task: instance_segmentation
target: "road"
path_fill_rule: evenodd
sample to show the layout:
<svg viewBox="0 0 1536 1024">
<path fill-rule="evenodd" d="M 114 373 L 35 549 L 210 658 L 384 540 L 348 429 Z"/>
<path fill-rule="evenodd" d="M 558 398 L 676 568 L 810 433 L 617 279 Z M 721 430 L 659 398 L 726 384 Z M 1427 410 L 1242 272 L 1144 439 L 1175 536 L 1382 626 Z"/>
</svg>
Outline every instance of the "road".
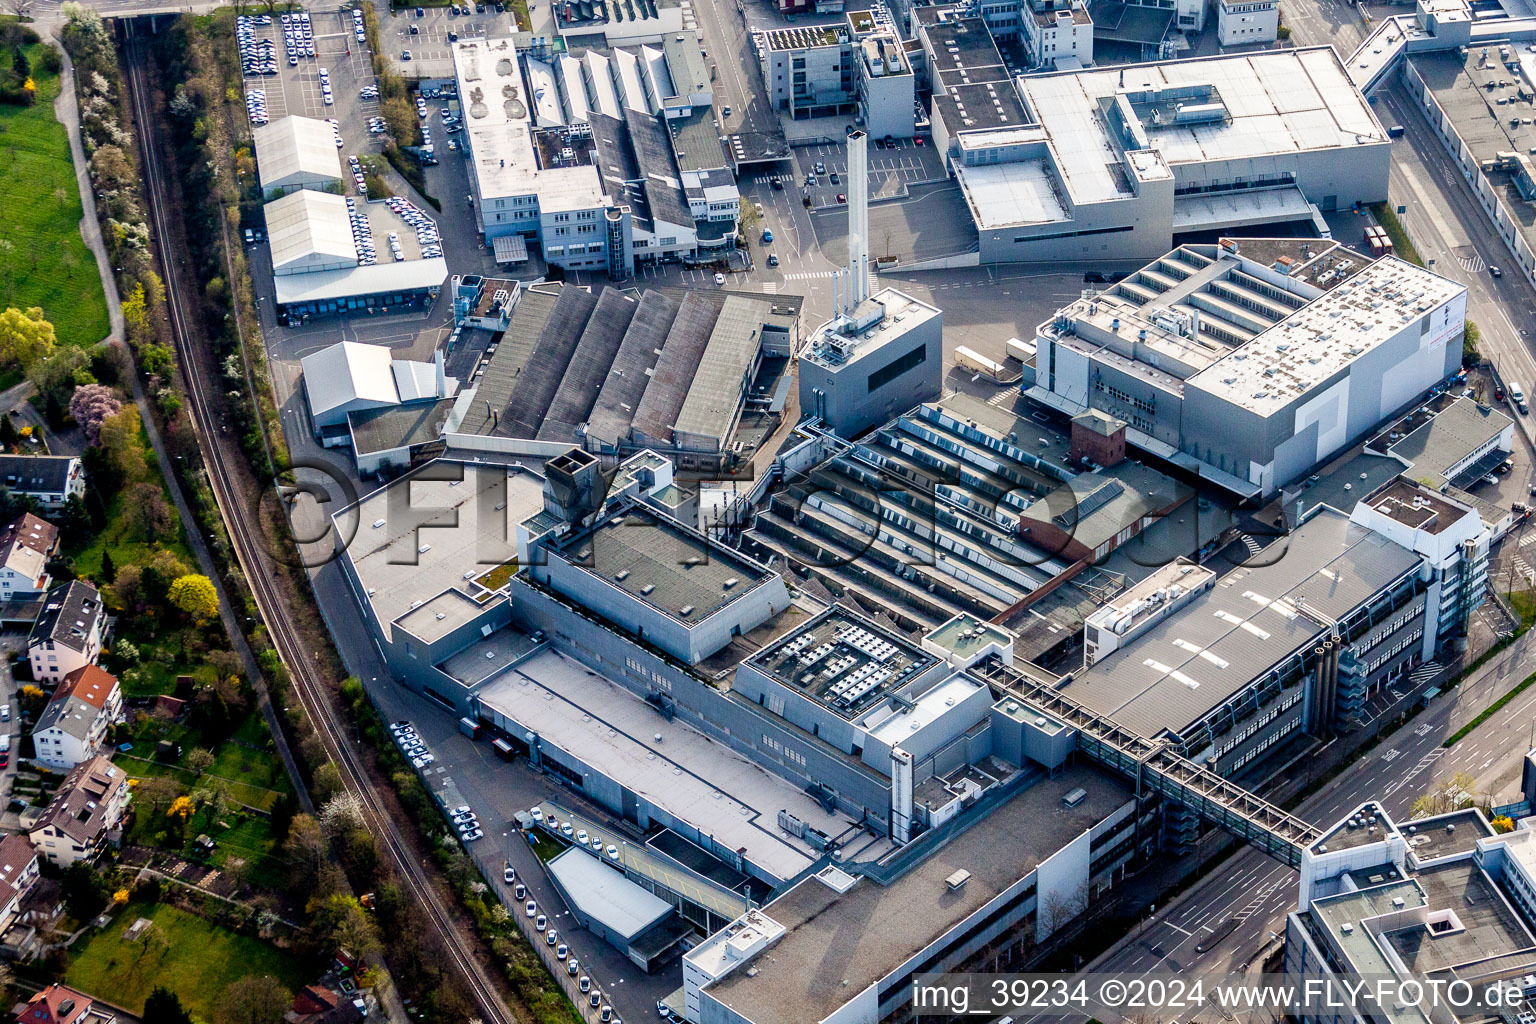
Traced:
<svg viewBox="0 0 1536 1024">
<path fill-rule="evenodd" d="M 1468 317 L 1482 328 L 1482 354 L 1495 363 L 1505 380 L 1519 380 L 1529 389 L 1536 380 L 1536 359 L 1529 344 L 1536 331 L 1536 290 L 1518 273 L 1494 279 L 1487 266 L 1512 263 L 1513 257 L 1486 217 L 1459 170 L 1416 105 L 1399 84 L 1378 89 L 1376 105 L 1382 120 L 1404 125 L 1405 135 L 1394 143 L 1391 182 L 1392 202 L 1408 207 L 1400 219 L 1423 259 L 1433 262 L 1434 271 L 1468 285 Z M 1508 407 L 1504 410 L 1520 419 L 1529 434 L 1531 419 Z"/>
<path fill-rule="evenodd" d="M 180 366 L 186 379 L 188 404 L 203 453 L 209 483 L 260 615 L 329 756 L 341 769 L 345 785 L 360 801 L 369 829 L 386 848 L 399 880 L 421 907 L 426 925 L 437 933 L 454 969 L 462 974 L 483 1018 L 491 1024 L 510 1024 L 514 1021 L 484 967 L 471 955 L 477 941 L 456 922 L 450 897 L 445 897 L 427 875 L 353 748 L 349 732 L 312 663 L 309 648 L 294 625 L 257 526 L 243 498 L 246 492 L 234 467 L 244 465 L 244 457 L 232 440 L 221 440 L 220 415 L 208 401 L 209 392 L 224 387 L 206 364 L 207 353 L 198 349 L 197 314 L 188 301 L 190 284 L 183 260 L 173 263 L 165 257 L 177 239 L 168 219 L 175 202 L 156 139 L 156 126 L 164 123 L 153 115 L 145 42 L 138 38 L 124 47 L 125 84 L 139 130 L 145 197 L 165 281 L 169 315 Z"/>
</svg>

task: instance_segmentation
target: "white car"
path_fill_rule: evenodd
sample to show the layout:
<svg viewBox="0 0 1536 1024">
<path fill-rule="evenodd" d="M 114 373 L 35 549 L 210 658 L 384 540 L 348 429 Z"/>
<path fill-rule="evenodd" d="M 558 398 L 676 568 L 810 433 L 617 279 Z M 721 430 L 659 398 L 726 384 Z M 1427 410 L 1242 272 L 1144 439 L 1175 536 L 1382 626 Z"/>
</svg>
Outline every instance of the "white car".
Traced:
<svg viewBox="0 0 1536 1024">
<path fill-rule="evenodd" d="M 10 708 L 10 704 L 0 704 L 0 721 L 10 721 L 11 717 Z"/>
<path fill-rule="evenodd" d="M 528 900 L 525 904 L 525 916 L 532 918 L 537 914 L 537 904 L 535 900 Z"/>
<path fill-rule="evenodd" d="M 417 768 L 418 770 L 426 768 L 435 762 L 435 757 L 430 754 L 425 754 L 412 760 L 413 767 Z"/>
<path fill-rule="evenodd" d="M 516 873 L 514 867 L 509 863 L 504 866 L 504 883 L 511 884 L 516 881 Z"/>
<path fill-rule="evenodd" d="M 462 833 L 461 837 L 464 842 L 472 842 L 484 837 L 484 832 L 478 828 L 470 831 Z"/>
<path fill-rule="evenodd" d="M 721 273 L 718 272 L 714 274 L 714 283 L 718 286 L 723 286 L 725 282 L 725 276 Z"/>
</svg>

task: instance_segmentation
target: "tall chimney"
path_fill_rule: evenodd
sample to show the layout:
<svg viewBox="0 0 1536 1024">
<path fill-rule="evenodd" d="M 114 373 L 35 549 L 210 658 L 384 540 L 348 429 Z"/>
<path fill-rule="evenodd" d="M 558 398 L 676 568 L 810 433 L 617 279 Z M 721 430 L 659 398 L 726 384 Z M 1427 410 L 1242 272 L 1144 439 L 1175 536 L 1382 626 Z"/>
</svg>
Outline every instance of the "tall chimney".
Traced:
<svg viewBox="0 0 1536 1024">
<path fill-rule="evenodd" d="M 847 138 L 849 187 L 848 194 L 849 285 L 846 300 L 847 307 L 852 310 L 868 298 L 868 203 L 867 134 L 856 130 Z"/>
<path fill-rule="evenodd" d="M 444 355 L 442 349 L 437 349 L 434 354 L 435 374 L 436 397 L 440 399 L 446 397 L 446 379 Z"/>
</svg>

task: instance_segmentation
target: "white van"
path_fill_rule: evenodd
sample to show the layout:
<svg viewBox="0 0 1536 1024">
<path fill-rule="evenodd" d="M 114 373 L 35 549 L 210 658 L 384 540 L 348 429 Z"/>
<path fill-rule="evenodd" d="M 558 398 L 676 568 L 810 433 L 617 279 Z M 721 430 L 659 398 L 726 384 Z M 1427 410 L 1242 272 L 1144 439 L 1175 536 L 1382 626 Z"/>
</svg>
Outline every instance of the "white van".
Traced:
<svg viewBox="0 0 1536 1024">
<path fill-rule="evenodd" d="M 1507 388 L 1510 399 L 1523 414 L 1528 413 L 1529 409 L 1526 396 L 1520 384 L 1514 381 L 1510 381 Z"/>
</svg>

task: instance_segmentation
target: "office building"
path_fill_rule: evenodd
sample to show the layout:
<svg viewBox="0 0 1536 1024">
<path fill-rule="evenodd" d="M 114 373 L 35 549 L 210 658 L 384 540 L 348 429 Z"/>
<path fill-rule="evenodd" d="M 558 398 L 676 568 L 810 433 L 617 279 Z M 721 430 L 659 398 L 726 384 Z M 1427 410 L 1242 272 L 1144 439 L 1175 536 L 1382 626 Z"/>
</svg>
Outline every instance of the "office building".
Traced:
<svg viewBox="0 0 1536 1024">
<path fill-rule="evenodd" d="M 980 236 L 980 263 L 1149 258 L 1170 250 L 1177 235 L 1289 222 L 1323 228 L 1321 212 L 1385 200 L 1390 147 L 1387 135 L 1332 48 L 1280 50 L 1041 74 L 1010 80 L 978 18 L 922 26 L 934 87 L 934 141 L 960 185 Z"/>
<path fill-rule="evenodd" d="M 1080 0 L 1020 0 L 1017 24 L 1021 25 L 1021 39 L 1031 69 L 1069 70 L 1093 64 L 1094 24 L 1085 4 Z M 996 34 L 996 28 L 988 21 L 989 28 Z"/>
<path fill-rule="evenodd" d="M 1107 654 L 1097 649 L 1094 663 L 1064 683 L 1066 696 L 1142 736 L 1167 738 L 1182 755 L 1230 777 L 1294 734 L 1325 736 L 1361 709 L 1370 695 L 1434 656 L 1439 604 L 1447 587 L 1418 554 L 1331 508 L 1323 508 L 1250 566 L 1213 587 L 1190 567 L 1187 585 L 1162 579 L 1163 603 L 1137 608 L 1128 600 L 1094 626 L 1093 641 L 1101 649 L 1121 618 L 1128 615 L 1128 636 Z"/>
<path fill-rule="evenodd" d="M 1038 329 L 1037 382 L 1026 394 L 1071 416 L 1092 408 L 1125 421 L 1127 443 L 1197 472 L 1206 480 L 1242 496 L 1274 493 L 1356 441 L 1395 411 L 1458 369 L 1466 306 L 1466 287 L 1391 256 L 1376 261 L 1327 241 L 1276 239 L 1182 246 L 1101 292 L 1088 292 Z"/>
<path fill-rule="evenodd" d="M 1218 0 L 1216 5 L 1218 40 L 1223 47 L 1274 43 L 1278 37 L 1279 21 L 1279 0 Z"/>
<path fill-rule="evenodd" d="M 753 38 L 771 105 L 797 120 L 824 117 L 850 116 L 872 137 L 910 138 L 914 133 L 915 76 L 902 41 L 884 10 L 848 12 L 841 23 L 823 26 L 782 28 L 756 33 Z"/>
<path fill-rule="evenodd" d="M 1293 1011 L 1306 1024 L 1426 1024 L 1445 1013 L 1461 1020 L 1501 1020 L 1514 998 L 1523 1007 L 1536 967 L 1536 917 L 1531 899 L 1534 870 L 1532 819 L 1525 819 L 1515 831 L 1497 835 L 1479 809 L 1470 808 L 1399 822 L 1378 803 L 1365 803 L 1302 852 L 1300 902 L 1286 919 L 1285 972 L 1290 983 L 1338 993 L 1353 979 L 1370 978 L 1373 990 L 1458 992 L 1480 999 L 1449 1014 L 1445 999 L 1433 1010 L 1428 999 L 1316 998 Z M 1501 1014 L 1498 1004 L 1480 1001 L 1490 989 L 1506 992 Z"/>
</svg>

